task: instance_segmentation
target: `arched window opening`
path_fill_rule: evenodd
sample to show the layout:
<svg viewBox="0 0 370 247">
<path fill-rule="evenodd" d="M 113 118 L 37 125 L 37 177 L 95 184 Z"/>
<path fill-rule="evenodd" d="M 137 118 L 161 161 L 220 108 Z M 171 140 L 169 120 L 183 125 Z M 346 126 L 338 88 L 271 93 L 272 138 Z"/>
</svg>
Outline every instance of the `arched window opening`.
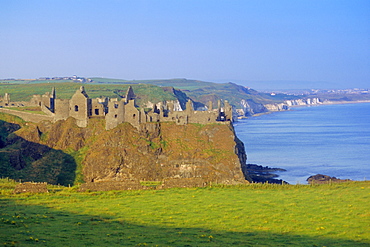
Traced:
<svg viewBox="0 0 370 247">
<path fill-rule="evenodd" d="M 79 109 L 78 105 L 75 105 L 74 108 L 75 112 L 78 112 L 79 110 Z"/>
<path fill-rule="evenodd" d="M 135 119 L 136 115 L 137 114 L 133 114 L 133 119 Z"/>
<path fill-rule="evenodd" d="M 99 109 L 95 109 L 95 115 L 99 115 Z"/>
</svg>

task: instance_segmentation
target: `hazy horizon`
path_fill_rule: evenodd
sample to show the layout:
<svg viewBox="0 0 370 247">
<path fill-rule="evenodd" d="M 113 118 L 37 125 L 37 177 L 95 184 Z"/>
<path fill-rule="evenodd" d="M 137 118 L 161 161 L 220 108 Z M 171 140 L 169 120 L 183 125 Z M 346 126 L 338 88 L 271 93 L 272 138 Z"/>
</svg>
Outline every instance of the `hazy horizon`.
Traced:
<svg viewBox="0 0 370 247">
<path fill-rule="evenodd" d="M 196 1 L 164 0 L 153 1 L 145 0 L 120 1 L 112 0 L 102 1 L 42 0 L 5 0 L 0 2 L 1 13 L 0 18 L 1 37 L 0 42 L 0 78 L 30 78 L 65 76 L 102 77 L 131 80 L 184 78 L 215 82 L 233 82 L 259 90 L 267 89 L 350 88 L 370 88 L 370 2 L 365 0 L 324 1 L 314 0 L 295 1 L 291 0 L 274 1 L 270 0 L 231 1 L 213 0 Z"/>
</svg>

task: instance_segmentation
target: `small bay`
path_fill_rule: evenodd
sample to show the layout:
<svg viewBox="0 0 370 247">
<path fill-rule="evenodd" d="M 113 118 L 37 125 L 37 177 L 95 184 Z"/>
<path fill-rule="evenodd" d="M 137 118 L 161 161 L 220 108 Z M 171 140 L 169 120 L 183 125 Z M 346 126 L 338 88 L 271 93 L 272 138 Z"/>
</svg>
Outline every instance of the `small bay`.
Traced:
<svg viewBox="0 0 370 247">
<path fill-rule="evenodd" d="M 256 164 L 264 166 L 283 168 L 288 171 L 278 173 L 279 178 L 293 184 L 305 184 L 308 177 L 317 174 L 322 174 L 344 179 L 361 180 L 370 179 L 370 103 L 359 103 L 357 104 L 325 105 L 293 108 L 289 111 L 274 113 L 240 120 L 234 124 L 237 135 L 244 143 L 248 157 L 247 163 Z"/>
</svg>

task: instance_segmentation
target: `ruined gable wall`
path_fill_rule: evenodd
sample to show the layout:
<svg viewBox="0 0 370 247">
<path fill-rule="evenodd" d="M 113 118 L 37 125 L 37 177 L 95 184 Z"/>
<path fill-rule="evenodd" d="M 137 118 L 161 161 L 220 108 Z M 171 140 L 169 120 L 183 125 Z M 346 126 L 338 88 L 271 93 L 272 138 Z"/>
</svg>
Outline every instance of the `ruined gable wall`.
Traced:
<svg viewBox="0 0 370 247">
<path fill-rule="evenodd" d="M 127 122 L 131 124 L 136 127 L 139 127 L 140 123 L 140 111 L 135 107 L 134 100 L 130 100 L 125 106 L 124 118 L 124 122 Z"/>
<path fill-rule="evenodd" d="M 88 111 L 90 107 L 88 105 L 89 99 L 84 96 L 83 94 L 79 93 L 76 92 L 72 97 L 69 103 L 70 103 L 70 111 L 69 115 L 74 118 L 79 120 L 86 119 L 88 116 Z"/>
<path fill-rule="evenodd" d="M 108 103 L 108 112 L 105 116 L 106 124 L 106 130 L 112 129 L 116 127 L 119 124 L 124 122 L 125 109 L 124 102 L 122 101 L 111 101 L 109 102 Z"/>
<path fill-rule="evenodd" d="M 88 118 L 90 114 L 91 116 L 91 99 L 88 98 L 83 92 L 77 91 L 72 97 L 70 101 L 70 105 L 69 116 L 70 116 L 76 119 L 76 122 L 79 127 L 86 127 L 88 123 Z"/>
</svg>

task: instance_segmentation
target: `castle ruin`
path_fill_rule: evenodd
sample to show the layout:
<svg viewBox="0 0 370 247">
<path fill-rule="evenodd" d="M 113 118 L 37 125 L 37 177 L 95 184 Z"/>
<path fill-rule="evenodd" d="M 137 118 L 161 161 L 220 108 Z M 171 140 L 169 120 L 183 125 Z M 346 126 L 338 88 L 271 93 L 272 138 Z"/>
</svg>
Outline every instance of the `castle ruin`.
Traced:
<svg viewBox="0 0 370 247">
<path fill-rule="evenodd" d="M 179 125 L 185 125 L 189 123 L 196 123 L 203 124 L 228 122 L 232 121 L 232 106 L 225 100 L 223 106 L 219 100 L 216 109 L 213 109 L 212 102 L 209 102 L 206 111 L 198 111 L 194 110 L 192 101 L 190 99 L 186 104 L 186 109 L 181 111 L 175 109 L 173 102 L 164 102 L 153 106 L 153 109 L 146 111 L 142 108 L 140 109 L 136 107 L 135 102 L 136 97 L 131 86 L 127 90 L 126 94 L 122 99 L 105 97 L 101 98 L 90 99 L 82 85 L 74 94 L 71 99 L 58 99 L 56 96 L 56 91 L 54 87 L 51 93 L 48 92 L 43 95 L 33 95 L 32 99 L 28 102 L 10 102 L 10 96 L 7 92 L 0 102 L 0 107 L 17 106 L 39 106 L 52 122 L 60 120 L 64 120 L 70 117 L 74 118 L 78 127 L 86 127 L 90 118 L 101 118 L 105 120 L 107 130 L 115 128 L 119 124 L 127 122 L 139 129 L 141 124 L 151 122 L 174 122 Z M 16 114 L 21 117 L 22 114 Z M 44 116 L 39 114 L 32 114 L 37 115 Z M 36 119 L 34 115 L 32 119 Z"/>
</svg>

